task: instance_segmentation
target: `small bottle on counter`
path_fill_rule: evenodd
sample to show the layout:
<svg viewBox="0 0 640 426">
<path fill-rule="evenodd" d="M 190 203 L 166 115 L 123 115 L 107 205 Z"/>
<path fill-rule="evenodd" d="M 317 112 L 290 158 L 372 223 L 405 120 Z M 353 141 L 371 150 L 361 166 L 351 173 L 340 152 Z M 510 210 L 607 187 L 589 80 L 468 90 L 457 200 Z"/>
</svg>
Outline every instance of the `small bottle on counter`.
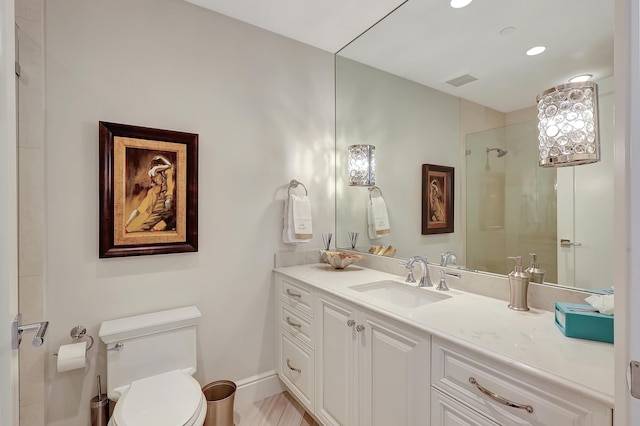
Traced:
<svg viewBox="0 0 640 426">
<path fill-rule="evenodd" d="M 521 311 L 528 311 L 529 309 L 527 301 L 528 286 L 531 275 L 527 272 L 523 271 L 522 264 L 522 259 L 520 255 L 515 257 L 509 257 L 509 259 L 516 259 L 516 264 L 514 269 L 508 276 L 510 291 L 510 302 L 508 306 L 511 309 Z"/>
<path fill-rule="evenodd" d="M 546 274 L 546 270 L 539 267 L 539 265 L 537 261 L 537 257 L 536 253 L 529 253 L 531 257 L 531 263 L 529 267 L 524 271 L 529 273 L 531 277 L 530 278 L 530 282 L 539 283 L 543 283 Z"/>
</svg>

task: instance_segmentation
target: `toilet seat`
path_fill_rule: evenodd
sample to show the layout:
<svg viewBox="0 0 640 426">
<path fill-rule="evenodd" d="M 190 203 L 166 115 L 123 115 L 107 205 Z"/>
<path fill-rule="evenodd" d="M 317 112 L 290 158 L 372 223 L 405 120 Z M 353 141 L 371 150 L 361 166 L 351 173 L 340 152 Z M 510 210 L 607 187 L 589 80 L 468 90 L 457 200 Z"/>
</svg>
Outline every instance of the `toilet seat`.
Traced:
<svg viewBox="0 0 640 426">
<path fill-rule="evenodd" d="M 199 384 L 194 378 L 179 370 L 169 372 L 132 382 L 129 387 L 122 395 L 117 403 L 110 422 L 109 426 L 143 426 L 147 425 L 162 426 L 200 426 L 204 423 L 207 407 L 206 401 Z"/>
</svg>

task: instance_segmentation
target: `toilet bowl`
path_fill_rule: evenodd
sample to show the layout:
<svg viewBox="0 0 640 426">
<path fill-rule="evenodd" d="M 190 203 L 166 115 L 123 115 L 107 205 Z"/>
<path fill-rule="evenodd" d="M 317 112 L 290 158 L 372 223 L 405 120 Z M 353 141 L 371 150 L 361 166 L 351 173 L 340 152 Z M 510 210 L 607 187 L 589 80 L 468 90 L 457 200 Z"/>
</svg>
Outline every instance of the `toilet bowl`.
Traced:
<svg viewBox="0 0 640 426">
<path fill-rule="evenodd" d="M 207 409 L 206 400 L 198 382 L 190 376 L 179 370 L 169 372 L 135 381 L 125 390 L 116 405 L 109 426 L 142 426 L 146 425 L 163 426 L 203 426 Z"/>
</svg>

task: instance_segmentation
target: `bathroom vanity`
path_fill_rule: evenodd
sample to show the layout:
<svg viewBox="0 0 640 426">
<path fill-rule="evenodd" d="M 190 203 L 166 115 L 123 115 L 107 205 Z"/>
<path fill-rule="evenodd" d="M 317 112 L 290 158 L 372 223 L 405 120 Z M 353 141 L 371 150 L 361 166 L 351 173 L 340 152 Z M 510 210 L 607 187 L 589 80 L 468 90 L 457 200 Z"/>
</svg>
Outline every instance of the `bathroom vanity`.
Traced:
<svg viewBox="0 0 640 426">
<path fill-rule="evenodd" d="M 276 309 L 277 373 L 290 392 L 322 423 L 328 425 L 586 425 L 597 426 L 612 425 L 614 400 L 614 350 L 611 344 L 567 338 L 555 326 L 552 312 L 536 309 L 525 312 L 509 310 L 505 301 L 454 289 L 445 293 L 404 283 L 402 277 L 358 266 L 336 271 L 324 263 L 276 268 L 274 274 Z"/>
</svg>

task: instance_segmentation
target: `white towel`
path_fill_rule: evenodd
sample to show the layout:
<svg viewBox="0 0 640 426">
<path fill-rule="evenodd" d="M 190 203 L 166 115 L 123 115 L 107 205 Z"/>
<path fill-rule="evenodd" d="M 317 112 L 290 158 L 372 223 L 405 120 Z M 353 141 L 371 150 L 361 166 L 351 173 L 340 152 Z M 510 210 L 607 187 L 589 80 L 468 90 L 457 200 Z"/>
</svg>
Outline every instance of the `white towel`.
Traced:
<svg viewBox="0 0 640 426">
<path fill-rule="evenodd" d="M 383 236 L 386 236 L 390 234 L 390 228 L 388 215 L 385 200 L 381 197 L 372 197 L 369 202 L 367 207 L 368 221 L 368 234 L 370 239 L 377 239 Z"/>
<path fill-rule="evenodd" d="M 309 242 L 312 238 L 312 221 L 310 201 L 307 196 L 299 196 L 292 194 L 285 200 L 284 211 L 284 217 L 283 240 L 286 243 L 298 243 Z"/>
</svg>

